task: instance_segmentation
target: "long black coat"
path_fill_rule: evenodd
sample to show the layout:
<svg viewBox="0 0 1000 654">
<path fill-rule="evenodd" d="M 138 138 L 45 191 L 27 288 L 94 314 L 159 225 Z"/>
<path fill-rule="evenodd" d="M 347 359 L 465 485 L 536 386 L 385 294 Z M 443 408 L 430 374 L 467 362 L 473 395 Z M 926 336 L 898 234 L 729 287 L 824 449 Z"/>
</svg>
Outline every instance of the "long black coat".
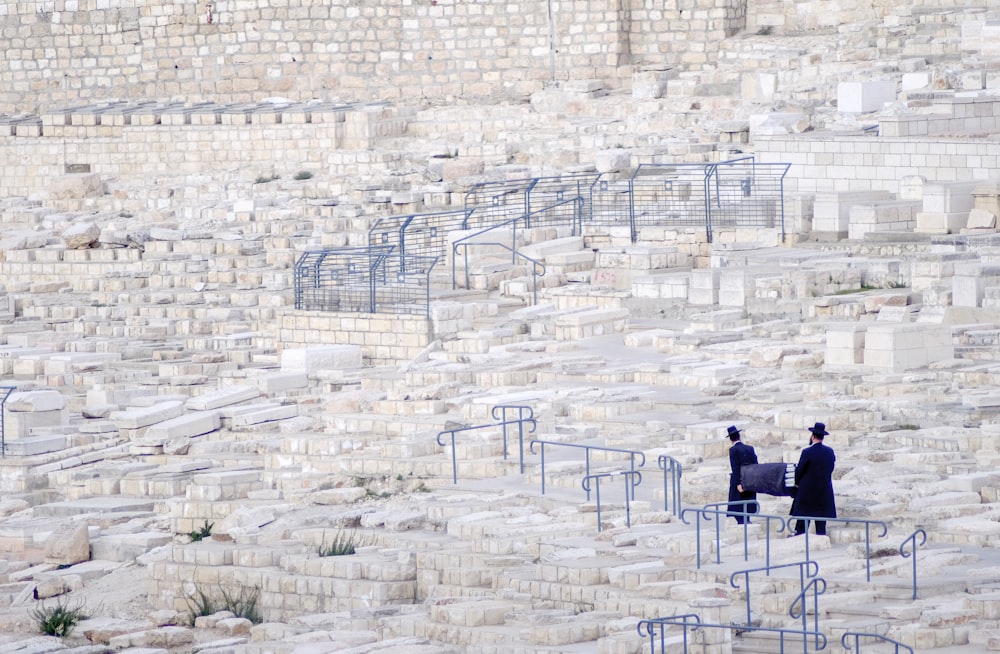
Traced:
<svg viewBox="0 0 1000 654">
<path fill-rule="evenodd" d="M 797 516 L 837 518 L 832 478 L 836 459 L 834 450 L 821 442 L 817 442 L 802 450 L 795 474 L 797 489 L 791 508 L 791 515 Z"/>
<path fill-rule="evenodd" d="M 753 447 L 738 441 L 729 448 L 729 455 L 731 470 L 729 485 L 728 501 L 733 502 L 756 499 L 756 492 L 746 492 L 740 493 L 736 487 L 741 483 L 740 472 L 743 465 L 758 464 L 758 459 Z M 743 513 L 757 513 L 759 508 L 758 503 L 754 502 L 746 505 L 730 504 L 727 508 L 728 512 Z"/>
</svg>

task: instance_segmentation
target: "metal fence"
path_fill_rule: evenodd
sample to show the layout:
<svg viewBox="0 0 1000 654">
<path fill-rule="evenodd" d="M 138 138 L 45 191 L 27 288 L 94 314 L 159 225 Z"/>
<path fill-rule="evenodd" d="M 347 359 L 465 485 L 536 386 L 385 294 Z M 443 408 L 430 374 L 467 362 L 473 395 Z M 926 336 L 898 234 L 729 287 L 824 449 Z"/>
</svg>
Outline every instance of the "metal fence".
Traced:
<svg viewBox="0 0 1000 654">
<path fill-rule="evenodd" d="M 783 199 L 783 182 L 790 165 L 786 163 L 768 164 L 758 163 L 751 157 L 710 164 L 645 164 L 638 167 L 630 180 L 629 190 L 630 208 L 630 222 L 635 240 L 639 228 L 652 225 L 704 227 L 707 241 L 712 242 L 714 230 L 721 227 L 779 228 L 783 239 L 785 235 Z"/>
<path fill-rule="evenodd" d="M 460 230 L 468 229 L 469 210 L 454 210 L 448 211 L 383 217 L 378 219 L 369 230 L 368 237 L 369 248 L 395 247 L 397 254 L 404 258 L 415 256 L 425 256 L 438 257 L 447 252 L 449 233 Z"/>
<path fill-rule="evenodd" d="M 637 242 L 641 229 L 654 226 L 704 229 L 708 243 L 718 228 L 777 228 L 785 240 L 784 179 L 791 165 L 787 163 L 757 163 L 753 156 L 716 163 L 692 164 L 640 164 L 631 176 L 618 178 L 595 173 L 478 183 L 466 194 L 464 208 L 447 211 L 384 217 L 377 220 L 368 233 L 368 247 L 313 251 L 303 254 L 295 266 L 295 307 L 315 310 L 402 313 L 427 313 L 429 301 L 430 271 L 439 258 L 447 255 L 453 232 L 490 229 L 517 221 L 521 230 L 542 227 L 568 227 L 571 235 L 582 235 L 584 226 L 628 228 L 632 242 Z"/>
<path fill-rule="evenodd" d="M 569 225 L 573 235 L 579 234 L 581 224 L 591 212 L 590 199 L 590 190 L 599 175 L 593 174 L 576 174 L 572 175 L 481 183 L 474 185 L 465 197 L 465 207 L 469 214 L 467 229 L 478 229 L 498 224 L 520 216 L 525 216 L 524 228 Z"/>
<path fill-rule="evenodd" d="M 343 248 L 306 251 L 297 260 L 294 271 L 295 307 L 301 310 L 399 314 L 429 316 L 430 298 L 430 275 L 438 257 L 419 255 L 401 256 L 393 245 L 376 247 Z"/>
</svg>

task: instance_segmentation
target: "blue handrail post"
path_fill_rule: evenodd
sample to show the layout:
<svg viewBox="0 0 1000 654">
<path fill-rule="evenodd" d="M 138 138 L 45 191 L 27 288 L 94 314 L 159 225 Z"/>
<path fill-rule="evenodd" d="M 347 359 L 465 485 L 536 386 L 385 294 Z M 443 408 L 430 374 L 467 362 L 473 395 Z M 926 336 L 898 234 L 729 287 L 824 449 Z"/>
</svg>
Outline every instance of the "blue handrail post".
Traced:
<svg viewBox="0 0 1000 654">
<path fill-rule="evenodd" d="M 0 385 L 0 389 L 6 389 L 6 392 L 0 402 L 0 458 L 5 458 L 6 449 L 5 438 L 5 417 L 6 411 L 5 404 L 12 392 L 16 391 L 16 386 Z"/>
<path fill-rule="evenodd" d="M 906 559 L 909 555 L 906 551 L 906 547 L 907 543 L 911 543 L 913 547 L 912 557 L 913 587 L 912 599 L 917 600 L 917 567 L 916 554 L 919 546 L 925 544 L 927 536 L 926 531 L 922 528 L 917 528 L 908 538 L 904 540 L 899 549 L 901 555 Z M 919 544 L 915 541 L 918 535 L 922 538 Z"/>
</svg>

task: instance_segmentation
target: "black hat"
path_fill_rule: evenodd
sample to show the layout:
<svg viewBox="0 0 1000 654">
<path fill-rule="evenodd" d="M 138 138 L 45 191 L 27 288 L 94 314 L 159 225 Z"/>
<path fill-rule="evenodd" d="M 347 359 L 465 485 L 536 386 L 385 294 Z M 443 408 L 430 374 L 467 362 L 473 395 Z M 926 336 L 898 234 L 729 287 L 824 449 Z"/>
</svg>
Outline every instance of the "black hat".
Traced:
<svg viewBox="0 0 1000 654">
<path fill-rule="evenodd" d="M 813 427 L 807 429 L 815 436 L 822 439 L 824 436 L 830 433 L 826 431 L 825 424 L 821 422 L 816 422 Z"/>
<path fill-rule="evenodd" d="M 740 430 L 733 426 L 729 426 L 727 430 L 729 439 L 734 441 L 740 437 Z"/>
</svg>

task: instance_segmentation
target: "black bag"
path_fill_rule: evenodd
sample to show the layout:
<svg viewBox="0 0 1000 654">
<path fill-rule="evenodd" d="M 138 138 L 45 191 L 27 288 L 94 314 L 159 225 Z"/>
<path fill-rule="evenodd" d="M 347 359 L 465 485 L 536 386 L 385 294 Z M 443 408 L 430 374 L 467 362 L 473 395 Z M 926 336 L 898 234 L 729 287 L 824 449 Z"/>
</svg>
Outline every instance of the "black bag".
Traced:
<svg viewBox="0 0 1000 654">
<path fill-rule="evenodd" d="M 740 481 L 744 491 L 762 493 L 777 496 L 793 496 L 795 491 L 795 473 L 796 463 L 764 463 L 762 464 L 751 464 L 742 466 Z"/>
</svg>

